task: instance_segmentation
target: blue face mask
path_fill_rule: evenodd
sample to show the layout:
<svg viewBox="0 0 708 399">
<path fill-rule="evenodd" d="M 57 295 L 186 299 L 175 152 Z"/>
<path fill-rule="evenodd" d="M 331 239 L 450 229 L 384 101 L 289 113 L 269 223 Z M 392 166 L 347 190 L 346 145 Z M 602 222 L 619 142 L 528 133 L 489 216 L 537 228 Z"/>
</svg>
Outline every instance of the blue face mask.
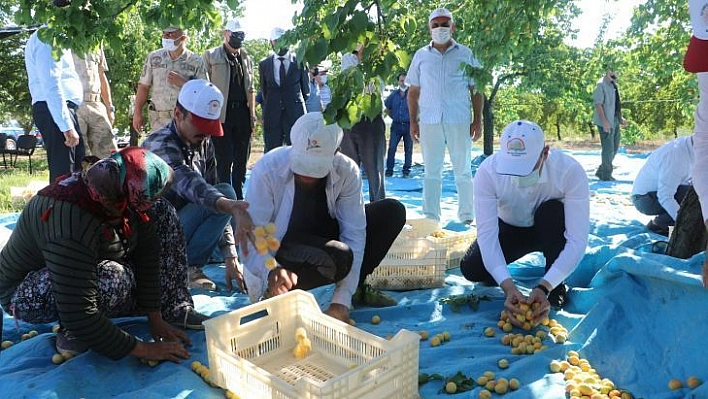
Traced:
<svg viewBox="0 0 708 399">
<path fill-rule="evenodd" d="M 524 176 L 512 176 L 512 182 L 519 187 L 523 188 L 530 187 L 538 183 L 540 176 L 540 168 L 533 171 L 528 175 Z"/>
</svg>

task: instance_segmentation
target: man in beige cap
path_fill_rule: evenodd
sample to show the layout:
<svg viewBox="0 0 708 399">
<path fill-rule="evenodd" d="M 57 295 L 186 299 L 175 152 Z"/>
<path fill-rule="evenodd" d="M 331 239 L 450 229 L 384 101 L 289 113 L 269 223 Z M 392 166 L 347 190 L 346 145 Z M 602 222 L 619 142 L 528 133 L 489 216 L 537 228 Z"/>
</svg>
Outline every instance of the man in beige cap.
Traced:
<svg viewBox="0 0 708 399">
<path fill-rule="evenodd" d="M 86 155 L 93 155 L 102 159 L 107 157 L 117 149 L 113 139 L 112 126 L 115 120 L 115 108 L 113 104 L 110 86 L 105 73 L 108 69 L 103 49 L 101 47 L 96 51 L 88 54 L 82 58 L 72 52 L 75 68 L 83 84 L 84 98 L 77 111 L 77 116 L 81 133 L 84 139 L 86 147 Z"/>
<path fill-rule="evenodd" d="M 237 258 L 236 246 L 237 239 L 243 249 L 248 237 L 253 238 L 251 218 L 246 210 L 249 204 L 235 200 L 235 192 L 229 183 L 218 183 L 214 145 L 209 137 L 220 137 L 224 135 L 220 119 L 223 96 L 216 86 L 204 79 L 194 79 L 184 84 L 174 107 L 174 116 L 170 123 L 149 135 L 141 145 L 156 154 L 168 163 L 174 171 L 173 183 L 164 196 L 176 209 L 181 220 L 187 244 L 187 256 L 189 264 L 190 287 L 216 290 L 216 284 L 201 271 L 202 267 L 209 262 L 211 255 L 216 247 L 220 249 L 226 268 L 226 289 L 231 290 L 232 280 L 236 280 L 238 288 L 244 292 L 243 276 Z M 237 229 L 235 239 L 231 221 L 233 217 L 233 224 Z"/>
<path fill-rule="evenodd" d="M 369 287 L 364 281 L 380 263 L 404 225 L 406 217 L 405 207 L 397 200 L 389 198 L 364 205 L 359 167 L 353 160 L 337 151 L 344 133 L 338 125 L 325 125 L 322 113 L 312 112 L 300 117 L 294 124 L 291 131 L 292 145 L 277 148 L 264 155 L 253 167 L 246 196 L 254 222 L 259 225 L 274 223 L 277 230 L 272 234 L 282 243 L 275 254 L 276 266 L 270 269 L 266 265 L 267 254 L 260 254 L 253 246 L 244 257 L 245 275 L 251 301 L 284 293 L 292 289 L 308 289 L 334 283 L 335 287 L 330 305 L 325 313 L 348 323 L 350 305 L 391 306 L 397 304 L 394 299 Z"/>
<path fill-rule="evenodd" d="M 171 25 L 163 29 L 162 40 L 162 48 L 152 52 L 147 56 L 139 82 L 135 100 L 135 111 L 132 122 L 136 131 L 143 132 L 144 124 L 142 111 L 145 104 L 149 102 L 148 111 L 151 133 L 169 124 L 173 116 L 172 112 L 182 86 L 191 79 L 207 79 L 206 70 L 202 58 L 186 48 L 187 34 L 179 27 Z M 148 101 L 148 94 L 152 88 L 152 95 Z"/>
</svg>

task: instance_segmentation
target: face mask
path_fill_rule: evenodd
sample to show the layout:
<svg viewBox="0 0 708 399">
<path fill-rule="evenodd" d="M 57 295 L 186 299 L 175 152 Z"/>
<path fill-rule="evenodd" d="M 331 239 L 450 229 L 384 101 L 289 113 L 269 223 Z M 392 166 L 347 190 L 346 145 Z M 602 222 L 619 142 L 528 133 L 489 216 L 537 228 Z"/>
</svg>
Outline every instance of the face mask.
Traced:
<svg viewBox="0 0 708 399">
<path fill-rule="evenodd" d="M 229 46 L 235 49 L 238 49 L 242 47 L 244 39 L 245 39 L 245 33 L 240 31 L 238 32 L 232 32 L 230 36 L 228 44 L 229 44 Z"/>
<path fill-rule="evenodd" d="M 613 80 L 617 80 L 617 79 L 616 75 L 610 75 L 610 78 Z"/>
<path fill-rule="evenodd" d="M 288 47 L 282 47 L 277 51 L 277 55 L 280 56 L 285 56 L 285 53 L 286 55 L 288 51 Z"/>
<path fill-rule="evenodd" d="M 432 29 L 431 33 L 433 42 L 440 45 L 445 44 L 449 42 L 451 38 L 451 27 L 440 27 Z"/>
<path fill-rule="evenodd" d="M 401 91 L 405 91 L 407 89 L 407 85 L 405 84 L 401 84 L 400 86 L 399 84 L 399 88 Z"/>
<path fill-rule="evenodd" d="M 162 38 L 162 44 L 163 48 L 167 50 L 172 52 L 177 50 L 179 46 L 175 44 L 176 40 L 164 38 Z"/>
<path fill-rule="evenodd" d="M 540 168 L 533 171 L 529 175 L 523 176 L 512 176 L 512 182 L 518 186 L 523 188 L 528 187 L 535 185 L 539 181 L 540 177 Z"/>
<path fill-rule="evenodd" d="M 320 77 L 322 84 L 326 84 L 327 82 L 327 76 L 325 75 Z"/>
</svg>

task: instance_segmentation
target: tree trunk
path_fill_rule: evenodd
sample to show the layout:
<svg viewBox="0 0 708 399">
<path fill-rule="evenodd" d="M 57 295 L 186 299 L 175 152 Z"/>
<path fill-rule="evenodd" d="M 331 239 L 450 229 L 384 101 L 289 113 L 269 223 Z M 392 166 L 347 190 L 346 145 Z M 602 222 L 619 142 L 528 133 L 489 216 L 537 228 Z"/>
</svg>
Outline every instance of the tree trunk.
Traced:
<svg viewBox="0 0 708 399">
<path fill-rule="evenodd" d="M 698 196 L 692 186 L 688 191 L 686 196 L 682 202 L 677 215 L 677 220 L 668 244 L 666 254 L 678 258 L 686 259 L 706 249 L 706 245 L 708 238 Z"/>
<path fill-rule="evenodd" d="M 485 101 L 483 107 L 483 147 L 484 155 L 489 156 L 493 154 L 494 126 L 494 117 L 493 115 L 491 101 L 487 101 L 486 96 L 484 96 Z"/>
<path fill-rule="evenodd" d="M 591 137 L 591 139 L 595 140 L 595 134 L 596 132 L 594 123 L 592 121 L 588 123 L 590 133 Z"/>
<path fill-rule="evenodd" d="M 557 138 L 558 141 L 562 141 L 561 132 L 561 125 L 559 121 L 556 121 L 555 126 L 556 130 Z"/>
</svg>

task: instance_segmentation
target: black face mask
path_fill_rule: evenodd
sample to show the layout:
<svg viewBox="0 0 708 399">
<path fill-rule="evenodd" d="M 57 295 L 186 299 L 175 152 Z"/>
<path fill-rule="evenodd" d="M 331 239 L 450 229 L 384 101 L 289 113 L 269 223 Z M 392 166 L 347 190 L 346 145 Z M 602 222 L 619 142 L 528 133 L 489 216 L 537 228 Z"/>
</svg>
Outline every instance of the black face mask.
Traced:
<svg viewBox="0 0 708 399">
<path fill-rule="evenodd" d="M 241 48 L 243 44 L 243 42 L 245 38 L 245 33 L 240 31 L 238 32 L 232 32 L 230 36 L 228 44 L 229 44 L 229 46 L 235 49 Z"/>
<path fill-rule="evenodd" d="M 288 47 L 282 47 L 277 51 L 277 55 L 280 56 L 284 56 L 288 51 Z"/>
<path fill-rule="evenodd" d="M 618 80 L 617 79 L 616 75 L 610 75 L 610 78 L 614 81 Z"/>
</svg>

